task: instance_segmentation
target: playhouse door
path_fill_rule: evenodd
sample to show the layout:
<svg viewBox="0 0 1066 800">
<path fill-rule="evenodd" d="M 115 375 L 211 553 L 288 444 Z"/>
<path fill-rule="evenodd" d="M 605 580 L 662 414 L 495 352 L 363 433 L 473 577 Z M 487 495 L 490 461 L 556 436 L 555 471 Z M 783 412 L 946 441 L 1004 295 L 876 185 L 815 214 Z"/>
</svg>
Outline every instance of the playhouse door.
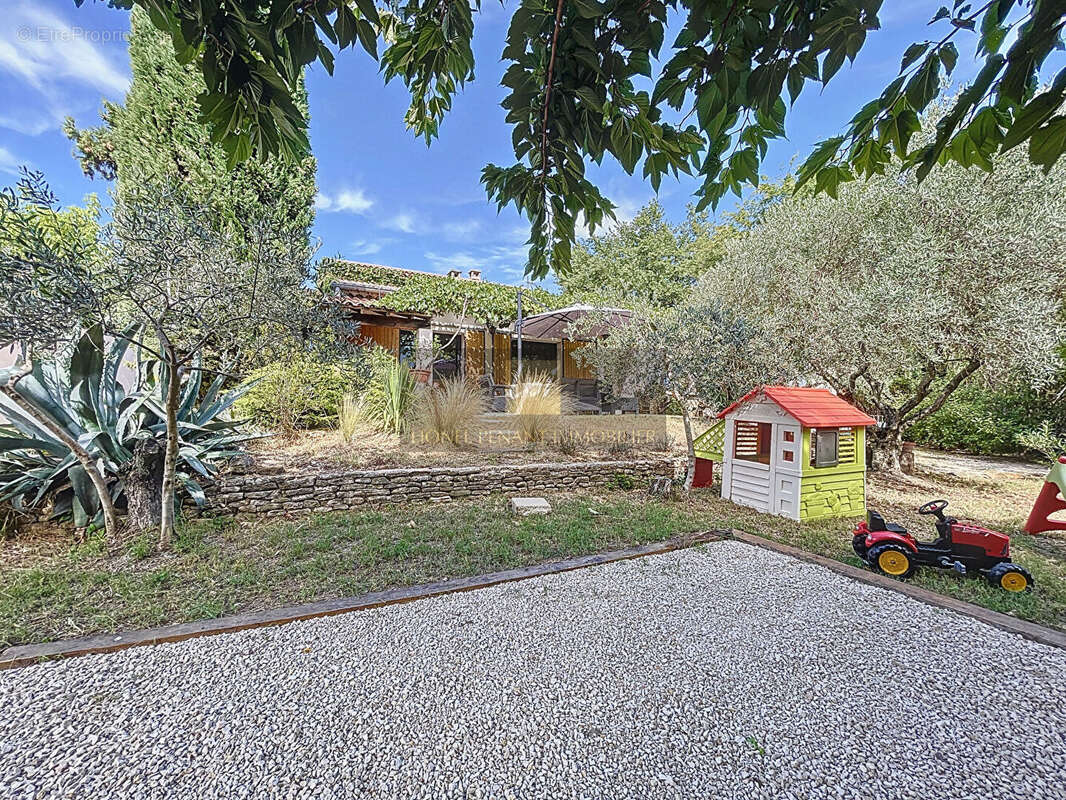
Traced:
<svg viewBox="0 0 1066 800">
<path fill-rule="evenodd" d="M 774 443 L 772 448 L 771 505 L 770 512 L 783 516 L 799 519 L 801 467 L 800 463 L 801 431 L 799 426 L 779 424 L 774 426 Z"/>
</svg>

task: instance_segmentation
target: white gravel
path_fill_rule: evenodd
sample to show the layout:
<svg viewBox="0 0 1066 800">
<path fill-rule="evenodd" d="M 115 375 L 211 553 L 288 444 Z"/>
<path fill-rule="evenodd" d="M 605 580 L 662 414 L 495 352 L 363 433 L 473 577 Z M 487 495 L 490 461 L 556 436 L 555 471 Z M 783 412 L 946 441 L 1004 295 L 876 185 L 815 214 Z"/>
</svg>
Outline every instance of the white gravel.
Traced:
<svg viewBox="0 0 1066 800">
<path fill-rule="evenodd" d="M 724 543 L 366 612 L 43 665 L 0 674 L 0 798 L 237 798 L 444 797 L 505 798 L 1056 798 L 1066 798 L 1066 653 L 739 542 Z"/>
</svg>

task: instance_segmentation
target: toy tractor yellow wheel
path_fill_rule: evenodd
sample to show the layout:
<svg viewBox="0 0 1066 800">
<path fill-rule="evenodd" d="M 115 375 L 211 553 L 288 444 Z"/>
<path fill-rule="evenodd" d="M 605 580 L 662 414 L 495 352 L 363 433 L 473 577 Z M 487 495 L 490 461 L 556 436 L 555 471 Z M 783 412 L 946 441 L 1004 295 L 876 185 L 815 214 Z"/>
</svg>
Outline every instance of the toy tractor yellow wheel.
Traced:
<svg viewBox="0 0 1066 800">
<path fill-rule="evenodd" d="M 1013 593 L 1031 591 L 1033 584 L 1032 575 L 1024 568 L 1012 563 L 1000 563 L 988 571 L 988 580 L 992 585 Z"/>
<path fill-rule="evenodd" d="M 889 576 L 901 579 L 909 577 L 916 568 L 912 553 L 902 546 L 897 544 L 888 543 L 875 546 L 868 551 L 868 561 L 879 571 Z"/>
</svg>

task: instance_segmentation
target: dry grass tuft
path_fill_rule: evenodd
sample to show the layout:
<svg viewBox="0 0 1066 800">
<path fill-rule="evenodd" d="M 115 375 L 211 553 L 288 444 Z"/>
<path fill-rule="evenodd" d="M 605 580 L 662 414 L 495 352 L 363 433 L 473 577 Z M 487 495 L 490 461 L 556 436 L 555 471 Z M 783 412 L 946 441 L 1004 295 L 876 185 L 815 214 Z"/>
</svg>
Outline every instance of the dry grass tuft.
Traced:
<svg viewBox="0 0 1066 800">
<path fill-rule="evenodd" d="M 485 409 L 485 403 L 482 391 L 473 383 L 462 378 L 455 378 L 446 380 L 419 393 L 415 402 L 415 430 L 411 432 L 425 438 L 425 443 L 457 446 L 469 440 L 471 430 Z"/>
<path fill-rule="evenodd" d="M 562 416 L 569 411 L 569 399 L 563 392 L 561 386 L 549 374 L 536 372 L 525 376 L 514 385 L 512 396 L 508 398 L 507 411 L 516 417 L 515 426 L 524 441 L 531 442 L 542 442 L 546 434 L 559 426 Z"/>
</svg>

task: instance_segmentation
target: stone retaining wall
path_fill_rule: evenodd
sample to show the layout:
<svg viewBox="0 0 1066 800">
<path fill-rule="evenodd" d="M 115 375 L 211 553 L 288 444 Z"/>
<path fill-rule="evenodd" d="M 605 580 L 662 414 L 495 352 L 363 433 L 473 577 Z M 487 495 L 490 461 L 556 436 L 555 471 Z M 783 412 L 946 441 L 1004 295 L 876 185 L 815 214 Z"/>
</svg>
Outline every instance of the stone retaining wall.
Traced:
<svg viewBox="0 0 1066 800">
<path fill-rule="evenodd" d="M 399 469 L 267 474 L 253 473 L 224 475 L 207 491 L 208 513 L 216 514 L 346 510 L 363 505 L 405 502 L 443 501 L 498 492 L 526 495 L 604 486 L 617 481 L 620 474 L 629 477 L 635 486 L 644 486 L 650 478 L 673 475 L 672 459 L 650 460 L 431 468 Z"/>
</svg>

